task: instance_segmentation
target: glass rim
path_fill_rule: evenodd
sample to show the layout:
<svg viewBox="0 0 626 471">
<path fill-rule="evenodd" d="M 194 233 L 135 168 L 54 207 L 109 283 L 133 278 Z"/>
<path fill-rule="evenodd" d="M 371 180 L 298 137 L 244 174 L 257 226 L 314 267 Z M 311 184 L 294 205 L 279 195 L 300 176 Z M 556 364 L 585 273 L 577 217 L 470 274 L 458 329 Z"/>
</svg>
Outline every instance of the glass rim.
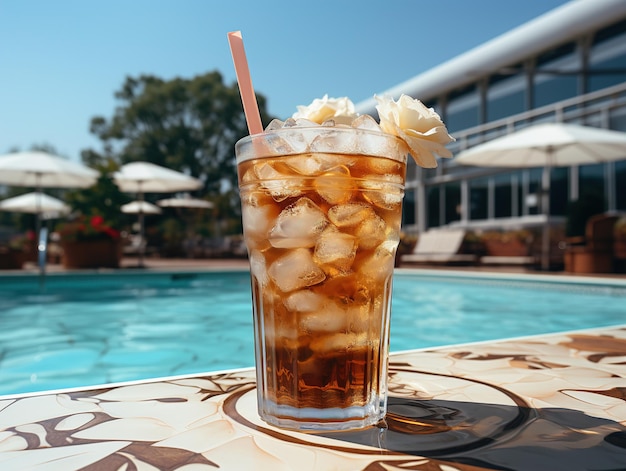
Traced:
<svg viewBox="0 0 626 471">
<path fill-rule="evenodd" d="M 409 151 L 405 142 L 396 135 L 374 130 L 349 127 L 344 125 L 334 126 L 295 126 L 276 129 L 243 137 L 236 142 L 235 147 L 236 160 L 238 164 L 253 159 L 279 157 L 315 153 L 340 154 L 387 158 L 406 163 Z M 355 135 L 357 140 L 336 142 L 316 140 L 317 136 L 325 136 L 331 139 L 343 135 Z M 296 147 L 289 147 L 283 136 L 298 135 L 305 137 L 304 141 L 295 142 Z"/>
</svg>

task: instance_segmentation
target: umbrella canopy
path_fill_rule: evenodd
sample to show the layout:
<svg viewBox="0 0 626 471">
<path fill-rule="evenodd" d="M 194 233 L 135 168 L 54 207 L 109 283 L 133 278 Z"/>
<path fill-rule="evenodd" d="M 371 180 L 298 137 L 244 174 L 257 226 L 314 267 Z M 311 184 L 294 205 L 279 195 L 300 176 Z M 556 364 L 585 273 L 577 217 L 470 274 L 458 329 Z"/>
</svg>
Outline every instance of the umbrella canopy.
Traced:
<svg viewBox="0 0 626 471">
<path fill-rule="evenodd" d="M 495 139 L 462 152 L 455 158 L 455 162 L 466 165 L 521 168 L 542 167 L 556 167 L 598 163 L 626 159 L 626 133 L 573 124 L 555 123 L 546 123 L 528 127 L 514 133 Z"/>
<path fill-rule="evenodd" d="M 141 213 L 148 214 L 159 214 L 162 212 L 160 208 L 148 202 L 144 201 L 135 201 L 121 206 L 121 212 L 128 214 L 137 214 Z"/>
<path fill-rule="evenodd" d="M 132 162 L 122 166 L 120 170 L 114 174 L 114 181 L 122 192 L 136 192 L 139 202 L 143 202 L 144 198 L 144 193 L 168 193 L 182 191 L 187 191 L 199 189 L 202 185 L 201 181 L 182 173 L 160 166 L 147 162 Z M 144 212 L 138 212 L 140 229 L 140 236 L 143 240 L 145 230 L 144 225 Z M 139 252 L 139 266 L 143 266 L 143 244 Z"/>
<path fill-rule="evenodd" d="M 550 172 L 552 167 L 558 167 L 616 161 L 626 159 L 626 133 L 572 124 L 558 123 L 545 123 L 527 127 L 519 131 L 487 142 L 462 152 L 455 158 L 455 162 L 465 165 L 519 168 L 543 167 L 542 182 L 542 209 L 546 216 L 542 239 L 542 269 L 549 269 L 550 233 L 549 225 L 550 203 L 549 195 L 550 189 Z"/>
<path fill-rule="evenodd" d="M 83 165 L 45 152 L 33 151 L 8 154 L 0 156 L 0 183 L 13 186 L 44 188 L 83 188 L 93 185 L 100 173 Z"/>
<path fill-rule="evenodd" d="M 214 207 L 213 203 L 203 199 L 193 198 L 187 196 L 185 197 L 163 199 L 156 202 L 158 206 L 165 207 L 185 208 L 198 209 L 209 209 Z"/>
<path fill-rule="evenodd" d="M 201 181 L 182 173 L 147 162 L 132 162 L 121 167 L 120 171 L 114 173 L 114 180 L 121 191 L 125 192 L 148 193 L 169 193 L 181 191 L 187 191 L 199 189 L 202 185 Z"/>
<path fill-rule="evenodd" d="M 0 201 L 0 210 L 15 212 L 37 214 L 42 214 L 44 218 L 51 218 L 61 214 L 66 214 L 70 212 L 70 208 L 61 200 L 39 192 L 31 192 Z"/>
</svg>

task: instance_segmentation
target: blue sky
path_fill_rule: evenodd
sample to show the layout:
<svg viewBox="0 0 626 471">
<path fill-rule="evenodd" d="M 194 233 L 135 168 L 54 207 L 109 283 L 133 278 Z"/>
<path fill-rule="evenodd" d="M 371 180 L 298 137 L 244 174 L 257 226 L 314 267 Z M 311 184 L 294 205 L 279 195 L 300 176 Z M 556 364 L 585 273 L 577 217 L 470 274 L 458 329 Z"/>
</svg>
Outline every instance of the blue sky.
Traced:
<svg viewBox="0 0 626 471">
<path fill-rule="evenodd" d="M 324 95 L 349 97 L 356 103 L 366 99 L 458 55 L 567 2 L 563 0 L 531 0 L 519 1 L 485 0 L 319 0 L 312 2 L 285 0 L 108 0 L 99 2 L 80 0 L 0 0 L 0 155 L 16 148 L 25 150 L 36 144 L 50 144 L 62 155 L 77 161 L 83 148 L 100 149 L 100 142 L 89 133 L 89 121 L 95 116 L 111 117 L 117 104 L 114 95 L 129 75 L 152 74 L 165 79 L 176 77 L 188 78 L 214 70 L 220 71 L 226 83 L 233 83 L 235 76 L 226 33 L 241 29 L 255 89 L 267 97 L 269 112 L 282 118 L 290 116 L 296 108 Z"/>
</svg>

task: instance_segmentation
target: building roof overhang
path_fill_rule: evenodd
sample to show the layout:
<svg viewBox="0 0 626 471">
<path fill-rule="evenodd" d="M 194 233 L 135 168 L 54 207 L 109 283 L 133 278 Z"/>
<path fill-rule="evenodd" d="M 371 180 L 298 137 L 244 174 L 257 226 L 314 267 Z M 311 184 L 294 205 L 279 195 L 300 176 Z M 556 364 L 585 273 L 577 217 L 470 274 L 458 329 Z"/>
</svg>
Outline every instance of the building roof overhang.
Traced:
<svg viewBox="0 0 626 471">
<path fill-rule="evenodd" d="M 474 82 L 480 77 L 493 73 L 581 36 L 586 33 L 610 24 L 626 17 L 626 2 L 622 0 L 573 0 L 561 6 L 446 62 L 385 91 L 379 94 L 397 98 L 403 93 L 427 102 L 451 90 L 457 89 Z M 363 114 L 374 114 L 376 103 L 374 97 L 356 104 L 356 111 Z"/>
</svg>

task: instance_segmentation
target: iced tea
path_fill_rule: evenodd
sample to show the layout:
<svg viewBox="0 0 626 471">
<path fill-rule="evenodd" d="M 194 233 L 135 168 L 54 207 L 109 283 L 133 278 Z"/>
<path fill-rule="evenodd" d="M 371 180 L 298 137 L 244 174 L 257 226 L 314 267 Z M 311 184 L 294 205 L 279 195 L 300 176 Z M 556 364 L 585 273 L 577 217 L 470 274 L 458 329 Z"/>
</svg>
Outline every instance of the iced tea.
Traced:
<svg viewBox="0 0 626 471">
<path fill-rule="evenodd" d="M 407 152 L 402 142 L 393 136 L 352 128 L 319 126 L 308 128 L 288 128 L 246 138 L 236 144 L 244 233 L 250 261 L 254 313 L 259 411 L 262 418 L 271 424 L 296 429 L 347 429 L 376 424 L 385 415 L 390 304 L 395 253 L 399 238 Z"/>
</svg>

